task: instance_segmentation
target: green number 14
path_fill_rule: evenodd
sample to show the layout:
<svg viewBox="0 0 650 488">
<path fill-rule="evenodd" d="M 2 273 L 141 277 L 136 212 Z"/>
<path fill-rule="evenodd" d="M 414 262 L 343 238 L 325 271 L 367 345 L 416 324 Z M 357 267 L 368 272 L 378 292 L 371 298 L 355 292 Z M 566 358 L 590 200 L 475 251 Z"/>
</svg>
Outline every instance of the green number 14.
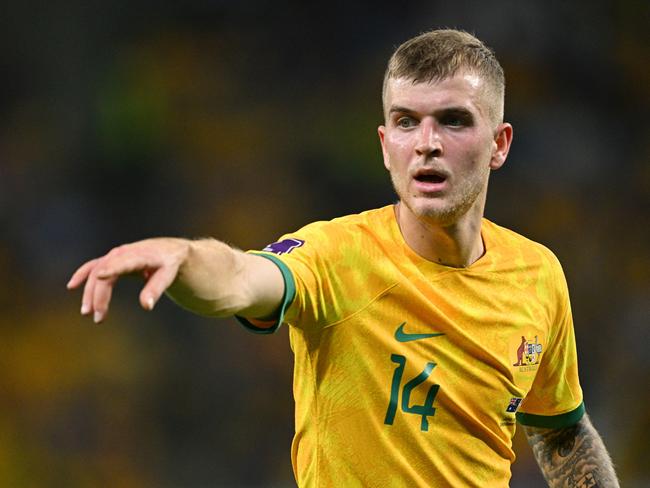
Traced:
<svg viewBox="0 0 650 488">
<path fill-rule="evenodd" d="M 423 405 L 413 405 L 409 406 L 411 393 L 420 384 L 427 380 L 436 364 L 432 362 L 428 362 L 421 373 L 406 383 L 403 388 L 401 406 L 403 412 L 420 415 L 422 416 L 421 423 L 421 431 L 428 431 L 428 416 L 433 416 L 436 410 L 433 406 L 433 402 L 439 390 L 439 385 L 435 384 L 430 387 Z M 402 377 L 406 363 L 406 357 L 392 353 L 390 360 L 398 365 L 394 372 L 391 385 L 391 396 L 384 423 L 388 425 L 393 425 L 399 399 L 399 393 Z"/>
</svg>

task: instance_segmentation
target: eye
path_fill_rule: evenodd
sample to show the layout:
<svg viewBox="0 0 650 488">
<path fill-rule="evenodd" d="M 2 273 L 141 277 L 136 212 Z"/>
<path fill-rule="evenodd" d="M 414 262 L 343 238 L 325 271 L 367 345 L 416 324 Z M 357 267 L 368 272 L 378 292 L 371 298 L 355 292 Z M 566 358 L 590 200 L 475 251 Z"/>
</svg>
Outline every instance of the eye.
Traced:
<svg viewBox="0 0 650 488">
<path fill-rule="evenodd" d="M 397 119 L 396 124 L 399 127 L 404 129 L 411 128 L 417 125 L 417 121 L 413 118 L 409 116 L 404 116 Z"/>
<path fill-rule="evenodd" d="M 464 125 L 463 121 L 458 117 L 452 116 L 448 117 L 446 117 L 443 121 L 444 124 L 450 126 L 456 127 L 460 127 Z"/>
<path fill-rule="evenodd" d="M 472 125 L 472 116 L 464 114 L 448 113 L 450 114 L 446 114 L 442 117 L 440 122 L 444 125 L 451 127 L 467 127 Z"/>
</svg>

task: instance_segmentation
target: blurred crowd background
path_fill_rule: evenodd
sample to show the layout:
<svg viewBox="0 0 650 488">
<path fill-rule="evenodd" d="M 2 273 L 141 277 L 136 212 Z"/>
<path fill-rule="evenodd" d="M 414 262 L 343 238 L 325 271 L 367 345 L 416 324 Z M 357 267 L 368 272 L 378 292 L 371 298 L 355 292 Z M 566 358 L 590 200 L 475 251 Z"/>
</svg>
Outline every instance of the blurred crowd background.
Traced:
<svg viewBox="0 0 650 488">
<path fill-rule="evenodd" d="M 204 1 L 93 0 L 61 2 L 5 2 L 0 11 L 0 481 L 2 487 L 294 487 L 289 452 L 293 426 L 292 357 L 285 328 L 272 337 L 251 335 L 233 321 L 194 317 L 164 299 L 151 314 L 138 307 L 139 279 L 120 282 L 107 323 L 98 326 L 79 315 L 80 294 L 67 292 L 64 285 L 77 265 L 121 243 L 159 235 L 194 237 L 215 236 L 244 249 L 257 249 L 306 223 L 383 205 L 395 199 L 383 167 L 375 128 L 382 122 L 380 95 L 384 66 L 394 47 L 415 34 L 436 27 L 459 27 L 475 33 L 496 51 L 507 76 L 506 118 L 515 126 L 514 144 L 506 166 L 492 175 L 487 217 L 552 247 L 564 265 L 571 291 L 585 402 L 612 455 L 625 487 L 650 487 L 649 289 L 650 130 L 649 11 L 648 1 L 482 1 L 340 2 Z M 544 486 L 522 434 L 517 433 L 513 488 Z"/>
</svg>

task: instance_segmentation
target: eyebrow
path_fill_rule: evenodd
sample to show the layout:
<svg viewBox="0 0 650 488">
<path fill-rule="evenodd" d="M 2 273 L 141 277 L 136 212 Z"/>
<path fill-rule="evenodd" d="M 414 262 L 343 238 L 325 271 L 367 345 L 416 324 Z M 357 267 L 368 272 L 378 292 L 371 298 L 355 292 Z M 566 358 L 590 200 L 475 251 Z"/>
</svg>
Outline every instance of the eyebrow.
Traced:
<svg viewBox="0 0 650 488">
<path fill-rule="evenodd" d="M 449 107 L 446 107 L 435 111 L 431 114 L 436 116 L 454 114 L 466 116 L 474 117 L 473 113 L 465 107 L 461 106 L 453 106 Z M 415 114 L 419 112 L 402 106 L 394 105 L 389 108 L 389 115 L 394 113 Z"/>
<path fill-rule="evenodd" d="M 394 106 L 391 106 L 389 110 L 389 114 L 398 113 L 402 113 L 411 114 L 415 113 L 415 111 L 407 108 L 405 107 L 393 105 Z"/>
</svg>

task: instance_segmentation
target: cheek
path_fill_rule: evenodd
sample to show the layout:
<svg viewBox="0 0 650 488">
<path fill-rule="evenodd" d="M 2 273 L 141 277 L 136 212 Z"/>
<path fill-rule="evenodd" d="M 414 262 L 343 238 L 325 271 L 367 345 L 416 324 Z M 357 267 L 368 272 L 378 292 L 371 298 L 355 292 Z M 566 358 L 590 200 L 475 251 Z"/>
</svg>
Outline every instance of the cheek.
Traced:
<svg viewBox="0 0 650 488">
<path fill-rule="evenodd" d="M 402 172 L 408 165 L 410 158 L 411 151 L 408 142 L 405 138 L 396 136 L 391 136 L 386 139 L 384 159 L 385 166 L 393 172 Z"/>
<path fill-rule="evenodd" d="M 403 134 L 396 132 L 391 131 L 386 137 L 386 145 L 388 150 L 390 154 L 403 154 L 409 151 L 409 139 L 408 134 Z"/>
<path fill-rule="evenodd" d="M 491 140 L 485 140 L 481 138 L 472 137 L 455 140 L 447 147 L 451 149 L 456 156 L 456 159 L 464 163 L 469 169 L 478 165 L 489 164 L 491 157 L 491 151 L 492 147 Z"/>
</svg>

